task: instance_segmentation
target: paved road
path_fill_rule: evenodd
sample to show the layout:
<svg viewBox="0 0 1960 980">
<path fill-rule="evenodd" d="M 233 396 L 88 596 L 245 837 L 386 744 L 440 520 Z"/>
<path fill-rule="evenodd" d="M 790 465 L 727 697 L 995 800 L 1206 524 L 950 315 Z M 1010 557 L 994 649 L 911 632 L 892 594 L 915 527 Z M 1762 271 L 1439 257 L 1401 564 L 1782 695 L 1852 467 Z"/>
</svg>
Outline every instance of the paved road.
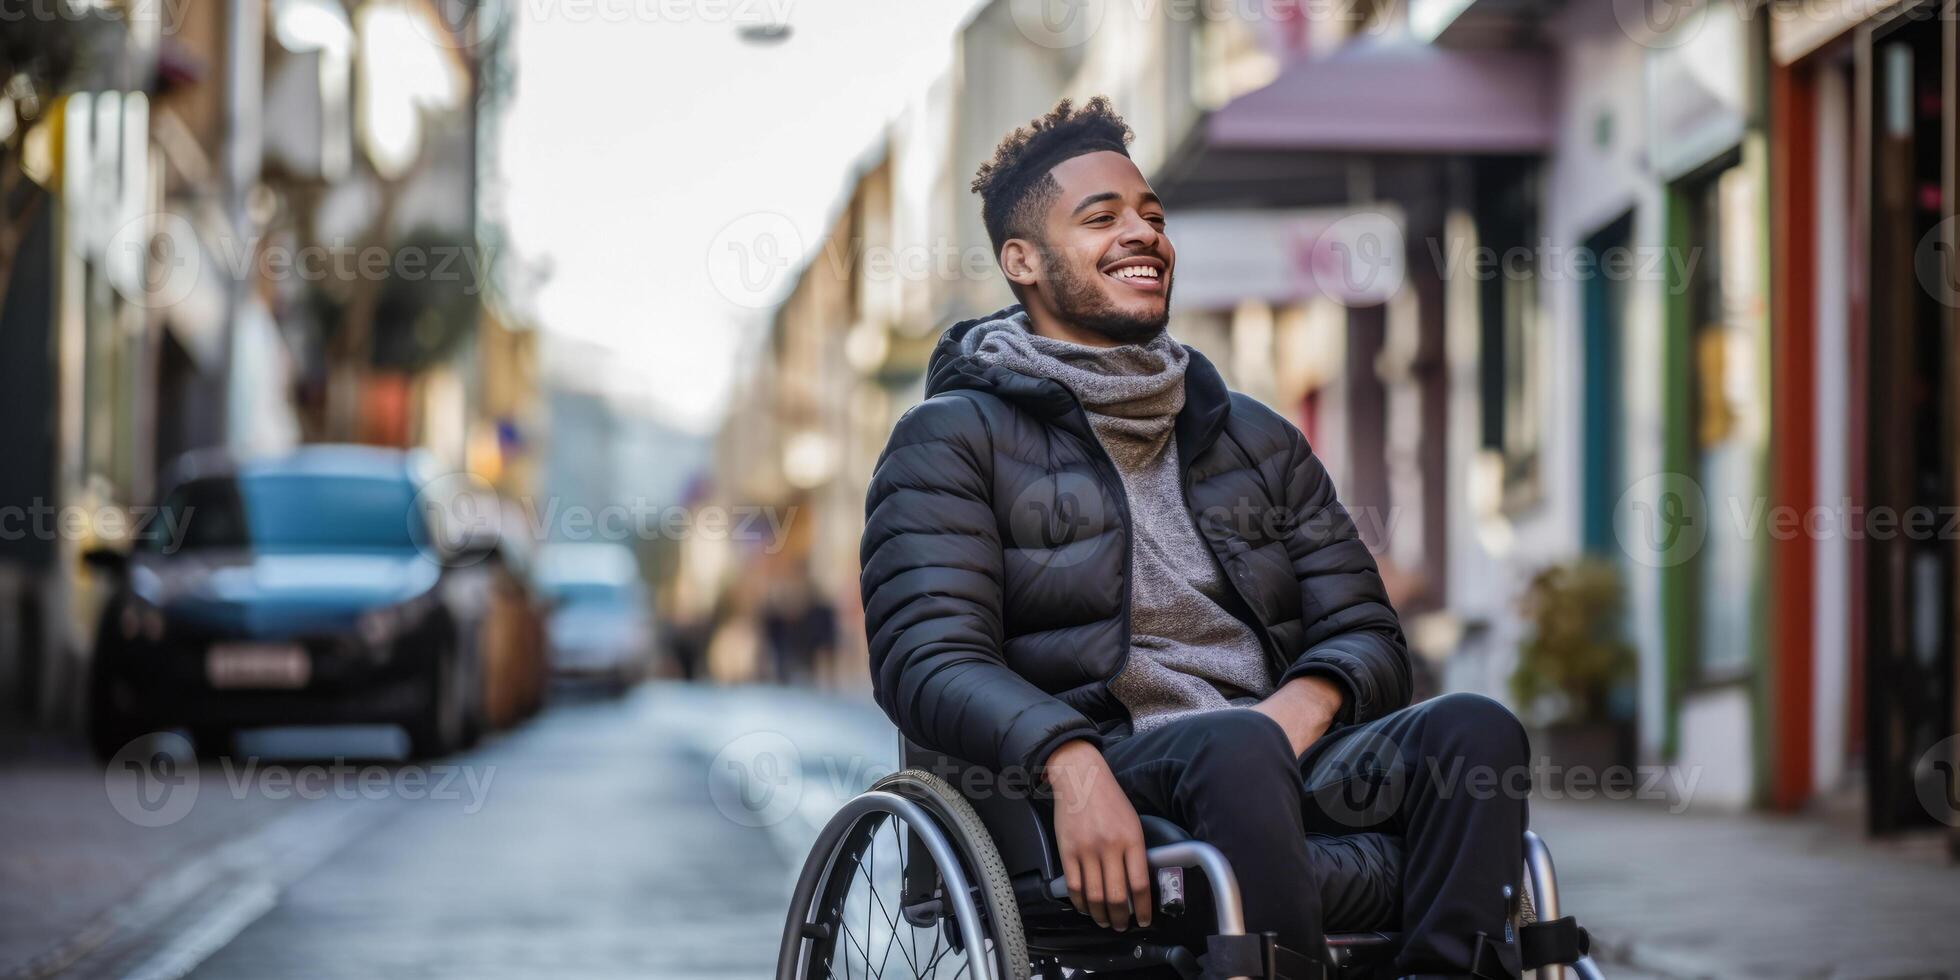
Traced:
<svg viewBox="0 0 1960 980">
<path fill-rule="evenodd" d="M 721 689 L 659 684 L 622 699 L 559 704 L 529 725 L 455 759 L 420 770 L 394 763 L 334 762 L 352 736 L 290 733 L 246 747 L 301 756 L 250 770 L 207 764 L 199 770 L 196 811 L 170 826 L 97 833 L 103 854 L 141 857 L 150 873 L 105 908 L 44 916 L 40 935 L 11 935 L 0 977 L 37 975 L 234 978 L 759 977 L 770 971 L 795 864 L 801 861 L 814 818 L 889 768 L 890 737 L 874 708 L 763 688 Z M 90 848 L 47 858 L 52 875 L 74 874 Z M 105 810 L 100 770 L 93 770 L 93 806 L 72 809 Z"/>
</svg>

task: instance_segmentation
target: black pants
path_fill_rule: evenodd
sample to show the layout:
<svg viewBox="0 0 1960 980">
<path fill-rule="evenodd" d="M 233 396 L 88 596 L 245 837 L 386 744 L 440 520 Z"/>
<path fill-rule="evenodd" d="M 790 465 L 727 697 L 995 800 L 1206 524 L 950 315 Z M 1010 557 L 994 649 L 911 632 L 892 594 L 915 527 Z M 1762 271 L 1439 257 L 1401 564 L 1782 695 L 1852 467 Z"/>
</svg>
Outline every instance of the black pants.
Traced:
<svg viewBox="0 0 1960 980">
<path fill-rule="evenodd" d="M 1427 700 L 1365 724 L 1338 726 L 1296 759 L 1280 726 L 1255 711 L 1236 709 L 1204 713 L 1105 745 L 1104 756 L 1139 812 L 1163 817 L 1219 848 L 1236 872 L 1249 932 L 1275 931 L 1281 943 L 1312 957 L 1322 955 L 1324 930 L 1400 928 L 1404 940 L 1394 965 L 1399 974 L 1467 973 L 1481 931 L 1493 941 L 1505 974 L 1519 974 L 1518 949 L 1508 933 L 1506 889 L 1519 889 L 1530 780 L 1527 739 L 1518 720 L 1498 702 L 1477 695 L 1453 694 Z"/>
</svg>

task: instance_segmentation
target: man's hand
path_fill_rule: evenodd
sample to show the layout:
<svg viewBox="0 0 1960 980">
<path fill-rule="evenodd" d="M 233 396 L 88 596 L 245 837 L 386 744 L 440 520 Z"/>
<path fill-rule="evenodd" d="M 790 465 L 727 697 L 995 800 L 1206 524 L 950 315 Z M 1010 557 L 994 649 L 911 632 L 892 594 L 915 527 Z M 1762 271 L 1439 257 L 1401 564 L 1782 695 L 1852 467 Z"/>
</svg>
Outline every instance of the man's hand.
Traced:
<svg viewBox="0 0 1960 980">
<path fill-rule="evenodd" d="M 1251 708 L 1273 719 L 1285 732 L 1296 759 L 1324 734 L 1342 706 L 1345 695 L 1339 686 L 1323 677 L 1299 677 L 1281 687 L 1265 700 Z"/>
<path fill-rule="evenodd" d="M 1133 913 L 1138 927 L 1147 927 L 1151 920 L 1150 876 L 1139 817 L 1097 748 L 1085 740 L 1073 740 L 1057 748 L 1046 761 L 1047 779 L 1054 792 L 1057 843 L 1070 898 L 1075 907 L 1102 926 L 1124 931 Z"/>
</svg>

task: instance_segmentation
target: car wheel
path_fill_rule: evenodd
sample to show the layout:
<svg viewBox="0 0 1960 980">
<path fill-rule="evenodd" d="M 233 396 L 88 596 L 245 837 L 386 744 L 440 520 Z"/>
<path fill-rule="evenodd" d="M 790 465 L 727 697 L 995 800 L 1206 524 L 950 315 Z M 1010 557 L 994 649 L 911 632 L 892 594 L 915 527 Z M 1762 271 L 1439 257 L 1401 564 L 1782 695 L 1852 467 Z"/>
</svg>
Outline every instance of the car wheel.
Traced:
<svg viewBox="0 0 1960 980">
<path fill-rule="evenodd" d="M 88 711 L 87 733 L 92 752 L 99 761 L 106 763 L 127 745 L 146 733 L 142 727 L 127 717 L 114 703 L 108 678 L 97 672 L 91 675 Z"/>
<path fill-rule="evenodd" d="M 479 654 L 469 665 L 469 669 L 462 672 L 466 680 L 459 685 L 459 690 L 465 693 L 461 700 L 461 725 L 458 749 L 469 748 L 478 744 L 488 728 L 485 677 L 485 668 Z"/>
<path fill-rule="evenodd" d="M 448 754 L 462 747 L 466 724 L 462 686 L 457 679 L 453 656 L 441 655 L 431 665 L 427 682 L 428 693 L 422 716 L 413 720 L 406 726 L 410 742 L 410 756 L 417 758 L 433 758 Z"/>
</svg>

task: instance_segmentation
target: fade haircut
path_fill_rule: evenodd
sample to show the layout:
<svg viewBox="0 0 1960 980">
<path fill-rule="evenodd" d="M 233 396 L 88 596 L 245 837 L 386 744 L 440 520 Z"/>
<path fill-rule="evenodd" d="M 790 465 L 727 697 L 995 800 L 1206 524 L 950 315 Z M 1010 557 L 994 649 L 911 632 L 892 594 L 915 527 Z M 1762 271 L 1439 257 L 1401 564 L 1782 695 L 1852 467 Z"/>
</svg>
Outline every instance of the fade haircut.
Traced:
<svg viewBox="0 0 1960 980">
<path fill-rule="evenodd" d="M 1112 151 L 1128 156 L 1127 145 L 1134 135 L 1104 96 L 1095 96 L 1078 110 L 1069 99 L 1060 100 L 1048 114 L 1010 132 L 998 145 L 991 161 L 980 166 L 970 188 L 981 197 L 983 222 L 997 257 L 1005 242 L 1016 237 L 1035 241 L 1046 209 L 1060 189 L 1049 171 L 1070 158 L 1093 152 Z"/>
</svg>

